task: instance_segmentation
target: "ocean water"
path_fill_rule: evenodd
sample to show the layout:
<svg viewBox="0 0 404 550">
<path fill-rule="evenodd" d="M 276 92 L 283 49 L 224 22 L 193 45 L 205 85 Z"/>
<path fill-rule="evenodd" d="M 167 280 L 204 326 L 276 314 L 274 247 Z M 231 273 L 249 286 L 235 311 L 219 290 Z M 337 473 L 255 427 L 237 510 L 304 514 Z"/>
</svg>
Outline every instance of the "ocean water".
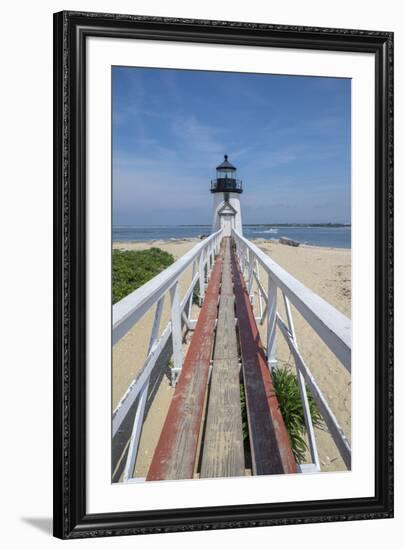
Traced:
<svg viewBox="0 0 404 550">
<path fill-rule="evenodd" d="M 298 241 L 303 244 L 328 247 L 341 248 L 351 248 L 351 227 L 333 227 L 325 226 L 321 227 L 297 226 L 282 227 L 255 225 L 243 225 L 243 233 L 246 238 L 253 240 L 258 238 L 271 239 L 278 239 L 283 236 Z M 211 227 L 199 225 L 159 226 L 113 226 L 112 233 L 112 242 L 170 240 L 206 236 L 210 234 Z"/>
</svg>

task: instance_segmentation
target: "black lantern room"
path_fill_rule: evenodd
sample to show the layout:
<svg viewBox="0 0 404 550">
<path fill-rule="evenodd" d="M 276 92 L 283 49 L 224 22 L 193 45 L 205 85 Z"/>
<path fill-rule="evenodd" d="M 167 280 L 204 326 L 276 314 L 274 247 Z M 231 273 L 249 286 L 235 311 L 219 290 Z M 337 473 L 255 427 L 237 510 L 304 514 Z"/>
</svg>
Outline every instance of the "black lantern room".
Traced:
<svg viewBox="0 0 404 550">
<path fill-rule="evenodd" d="M 224 161 L 220 165 L 216 167 L 216 179 L 211 181 L 211 192 L 214 193 L 221 192 L 225 192 L 242 193 L 242 181 L 236 179 L 236 167 L 231 164 L 228 160 L 228 155 L 224 155 Z"/>
</svg>

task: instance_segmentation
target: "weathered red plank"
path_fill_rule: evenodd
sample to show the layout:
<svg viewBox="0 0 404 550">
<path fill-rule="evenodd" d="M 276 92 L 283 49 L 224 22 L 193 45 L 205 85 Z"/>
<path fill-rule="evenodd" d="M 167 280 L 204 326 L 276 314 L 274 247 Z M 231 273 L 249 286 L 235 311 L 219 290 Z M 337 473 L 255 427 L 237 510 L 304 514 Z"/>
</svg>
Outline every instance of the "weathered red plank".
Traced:
<svg viewBox="0 0 404 550">
<path fill-rule="evenodd" d="M 145 480 L 188 479 L 193 477 L 200 431 L 206 390 L 213 343 L 222 268 L 222 258 L 220 255 L 215 262 L 195 329 L 174 394 L 147 476 Z"/>
<path fill-rule="evenodd" d="M 233 249 L 232 252 L 233 281 L 236 307 L 236 313 L 238 321 L 244 380 L 253 474 L 258 475 L 269 474 L 296 473 L 297 468 L 282 415 L 279 408 L 266 358 L 244 280 L 239 268 Z"/>
</svg>

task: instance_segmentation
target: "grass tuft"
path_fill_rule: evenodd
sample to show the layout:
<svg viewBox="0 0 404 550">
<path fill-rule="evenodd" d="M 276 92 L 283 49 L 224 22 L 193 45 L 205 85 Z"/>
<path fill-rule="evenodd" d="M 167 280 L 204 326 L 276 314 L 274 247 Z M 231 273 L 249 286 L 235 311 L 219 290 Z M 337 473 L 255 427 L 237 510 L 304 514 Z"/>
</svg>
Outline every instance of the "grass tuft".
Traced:
<svg viewBox="0 0 404 550">
<path fill-rule="evenodd" d="M 303 406 L 300 395 L 297 375 L 288 368 L 277 368 L 272 373 L 273 384 L 280 408 L 286 427 L 294 456 L 298 463 L 304 462 L 308 446 L 305 439 L 306 430 Z M 319 428 L 324 428 L 324 422 L 319 410 L 309 389 L 306 387 L 313 426 Z"/>
</svg>

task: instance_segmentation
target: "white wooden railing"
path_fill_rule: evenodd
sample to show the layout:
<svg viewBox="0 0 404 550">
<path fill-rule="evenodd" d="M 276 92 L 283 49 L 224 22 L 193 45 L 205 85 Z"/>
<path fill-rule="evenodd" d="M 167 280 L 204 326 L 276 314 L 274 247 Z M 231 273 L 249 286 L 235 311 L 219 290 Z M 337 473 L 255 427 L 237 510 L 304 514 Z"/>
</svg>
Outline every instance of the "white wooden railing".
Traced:
<svg viewBox="0 0 404 550">
<path fill-rule="evenodd" d="M 294 306 L 346 369 L 350 372 L 351 366 L 351 320 L 345 316 L 324 300 L 306 287 L 281 267 L 255 245 L 233 229 L 232 234 L 235 244 L 240 265 L 254 309 L 258 309 L 257 321 L 262 325 L 267 320 L 267 360 L 270 368 L 275 369 L 277 365 L 276 356 L 276 329 L 278 328 L 285 339 L 296 365 L 299 388 L 303 406 L 312 463 L 315 470 L 320 470 L 320 466 L 315 435 L 307 396 L 306 385 L 310 390 L 344 462 L 347 468 L 351 468 L 351 450 L 349 442 L 311 372 L 307 366 L 299 350 L 292 315 L 290 304 Z M 281 292 L 286 312 L 286 323 L 280 316 L 277 308 L 278 290 Z M 256 307 L 254 303 L 256 294 L 252 291 L 255 282 L 258 296 Z M 266 280 L 262 281 L 262 271 L 266 273 Z"/>
<path fill-rule="evenodd" d="M 113 319 L 112 340 L 113 346 L 156 304 L 156 308 L 150 335 L 147 355 L 143 367 L 132 381 L 113 412 L 112 427 L 112 436 L 115 436 L 137 398 L 139 398 L 134 420 L 123 478 L 124 483 L 133 481 L 132 474 L 138 450 L 151 374 L 170 337 L 172 338 L 173 354 L 172 382 L 174 386 L 182 368 L 183 360 L 182 349 L 183 325 L 192 330 L 196 321 L 191 319 L 192 300 L 195 287 L 199 282 L 199 302 L 203 301 L 205 290 L 222 237 L 222 229 L 200 242 L 173 264 L 151 280 L 121 300 L 113 306 Z M 170 293 L 170 320 L 159 336 L 160 324 L 166 293 Z M 180 279 L 192 264 L 192 276 L 191 281 L 181 301 L 180 298 Z"/>
</svg>

